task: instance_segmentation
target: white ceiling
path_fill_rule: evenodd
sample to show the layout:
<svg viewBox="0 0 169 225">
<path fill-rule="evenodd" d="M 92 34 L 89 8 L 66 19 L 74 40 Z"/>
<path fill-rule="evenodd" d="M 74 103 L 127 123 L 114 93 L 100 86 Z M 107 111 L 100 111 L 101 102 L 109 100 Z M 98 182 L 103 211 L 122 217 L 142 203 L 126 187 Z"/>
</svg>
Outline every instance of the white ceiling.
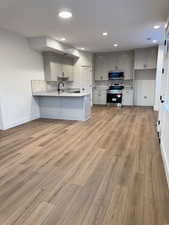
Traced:
<svg viewBox="0 0 169 225">
<path fill-rule="evenodd" d="M 165 21 L 169 12 L 169 0 L 0 0 L 0 27 L 20 33 L 27 37 L 40 36 L 47 36 L 58 39 L 64 37 L 68 40 L 65 42 L 75 47 L 84 47 L 88 50 L 93 52 L 110 51 L 115 50 L 112 43 L 119 43 L 119 49 L 129 49 L 153 45 L 152 42 L 145 40 L 149 37 L 162 41 L 163 28 L 156 30 L 152 28 L 156 24 L 162 24 L 164 27 Z M 72 19 L 68 21 L 64 21 L 57 16 L 60 9 L 69 9 L 72 11 L 73 15 Z M 101 33 L 105 31 L 109 33 L 108 37 L 102 37 Z"/>
</svg>

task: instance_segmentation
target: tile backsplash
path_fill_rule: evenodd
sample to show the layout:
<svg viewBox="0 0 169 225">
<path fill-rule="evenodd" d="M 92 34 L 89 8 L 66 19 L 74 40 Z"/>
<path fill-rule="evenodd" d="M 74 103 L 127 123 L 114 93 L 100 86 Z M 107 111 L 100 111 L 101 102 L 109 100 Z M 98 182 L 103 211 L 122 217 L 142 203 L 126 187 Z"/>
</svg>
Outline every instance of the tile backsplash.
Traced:
<svg viewBox="0 0 169 225">
<path fill-rule="evenodd" d="M 32 92 L 38 92 L 43 91 L 56 90 L 57 88 L 57 83 L 55 82 L 47 82 L 44 80 L 32 80 L 31 82 Z"/>
<path fill-rule="evenodd" d="M 57 82 L 51 81 L 52 82 L 47 82 L 44 80 L 32 80 L 31 82 L 32 92 L 51 91 L 56 91 L 57 89 Z M 70 89 L 74 88 L 69 84 L 71 83 L 65 82 L 64 83 L 64 89 Z"/>
<path fill-rule="evenodd" d="M 46 91 L 47 89 L 47 85 L 45 81 L 43 80 L 32 80 L 31 82 L 32 92 Z"/>
</svg>

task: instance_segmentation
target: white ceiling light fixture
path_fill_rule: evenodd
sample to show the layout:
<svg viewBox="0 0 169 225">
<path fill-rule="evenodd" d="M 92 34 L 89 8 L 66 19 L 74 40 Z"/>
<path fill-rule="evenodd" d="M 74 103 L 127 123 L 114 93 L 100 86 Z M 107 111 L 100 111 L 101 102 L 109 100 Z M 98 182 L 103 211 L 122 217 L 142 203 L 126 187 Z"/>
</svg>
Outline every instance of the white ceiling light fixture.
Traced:
<svg viewBox="0 0 169 225">
<path fill-rule="evenodd" d="M 64 38 L 59 39 L 62 41 L 66 41 L 66 38 L 62 37 Z"/>
<path fill-rule="evenodd" d="M 156 40 L 151 41 L 154 43 L 155 43 L 159 42 Z"/>
<path fill-rule="evenodd" d="M 81 47 L 80 50 L 85 50 L 85 48 L 83 47 Z"/>
<path fill-rule="evenodd" d="M 62 10 L 64 11 L 60 11 L 58 15 L 59 15 L 60 18 L 65 19 L 70 19 L 72 17 L 72 13 L 71 12 L 67 10 Z"/>
<path fill-rule="evenodd" d="M 161 28 L 160 27 L 160 25 L 156 25 L 152 28 L 157 29 Z"/>
<path fill-rule="evenodd" d="M 108 34 L 108 32 L 104 32 L 103 31 L 102 36 L 107 36 Z"/>
<path fill-rule="evenodd" d="M 113 44 L 114 47 L 118 47 L 120 45 L 116 44 Z"/>
</svg>

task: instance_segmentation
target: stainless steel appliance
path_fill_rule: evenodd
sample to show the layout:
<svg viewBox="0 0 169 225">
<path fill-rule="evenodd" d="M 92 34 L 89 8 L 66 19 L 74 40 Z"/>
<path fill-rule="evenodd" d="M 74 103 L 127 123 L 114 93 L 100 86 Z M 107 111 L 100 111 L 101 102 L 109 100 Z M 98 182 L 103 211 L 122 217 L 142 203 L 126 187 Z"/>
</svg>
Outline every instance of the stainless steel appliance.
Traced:
<svg viewBox="0 0 169 225">
<path fill-rule="evenodd" d="M 111 85 L 107 91 L 107 103 L 110 104 L 116 104 L 117 106 L 121 106 L 122 104 L 122 91 L 124 87 L 124 86 L 117 84 L 113 84 L 115 85 Z"/>
<path fill-rule="evenodd" d="M 109 80 L 119 80 L 124 79 L 124 72 L 109 72 L 108 75 Z"/>
</svg>

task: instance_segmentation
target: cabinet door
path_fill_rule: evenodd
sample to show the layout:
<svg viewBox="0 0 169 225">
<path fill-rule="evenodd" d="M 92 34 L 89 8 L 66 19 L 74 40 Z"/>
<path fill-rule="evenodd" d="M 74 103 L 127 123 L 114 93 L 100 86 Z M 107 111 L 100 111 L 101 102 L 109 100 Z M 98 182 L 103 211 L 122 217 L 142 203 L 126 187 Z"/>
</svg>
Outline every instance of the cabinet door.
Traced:
<svg viewBox="0 0 169 225">
<path fill-rule="evenodd" d="M 58 80 L 58 76 L 62 73 L 62 68 L 61 64 L 54 62 L 48 62 L 45 66 L 45 79 L 48 81 L 56 81 Z"/>
<path fill-rule="evenodd" d="M 109 72 L 107 67 L 106 60 L 107 59 L 104 59 L 102 71 L 103 75 L 103 80 L 108 80 L 108 72 Z"/>
<path fill-rule="evenodd" d="M 133 104 L 133 98 L 134 98 L 133 94 L 133 90 L 131 89 L 124 89 L 123 91 L 122 104 L 126 106 L 132 106 Z"/>
<path fill-rule="evenodd" d="M 138 70 L 147 69 L 154 69 L 156 68 L 157 60 L 157 52 L 156 48 L 148 48 L 144 49 L 139 49 L 135 50 L 135 59 L 134 68 Z"/>
<path fill-rule="evenodd" d="M 68 57 L 63 57 L 62 60 L 62 76 L 64 77 L 68 77 L 69 82 L 70 81 L 73 81 L 73 59 Z"/>
<path fill-rule="evenodd" d="M 121 53 L 118 58 L 118 66 L 120 71 L 123 72 L 124 72 L 124 79 L 127 80 L 133 79 L 133 57 L 132 53 Z"/>
<path fill-rule="evenodd" d="M 107 70 L 105 57 L 101 55 L 97 55 L 99 56 L 96 56 L 95 61 L 95 80 L 108 80 L 108 75 Z"/>
<path fill-rule="evenodd" d="M 152 69 L 156 68 L 157 64 L 157 49 L 155 48 L 153 48 L 149 50 L 148 53 L 147 58 L 147 62 L 148 68 L 152 68 Z"/>
<path fill-rule="evenodd" d="M 107 101 L 107 92 L 105 91 L 101 91 L 100 98 L 100 104 L 105 105 L 106 105 Z"/>
<path fill-rule="evenodd" d="M 62 76 L 64 77 L 68 77 L 69 82 L 70 81 L 73 81 L 73 66 L 69 64 L 63 64 L 62 67 Z"/>
<path fill-rule="evenodd" d="M 142 69 L 144 69 L 146 66 L 145 61 L 146 63 L 145 59 L 146 55 L 145 54 L 145 50 L 143 49 L 138 49 L 136 50 L 135 51 L 135 61 L 134 65 L 135 69 L 139 69 L 137 70 Z"/>
<path fill-rule="evenodd" d="M 44 64 L 45 74 L 45 80 L 48 81 L 57 81 L 59 76 L 61 76 L 62 72 L 62 63 L 60 55 L 57 55 L 53 53 L 52 53 L 47 52 L 43 53 Z"/>
<path fill-rule="evenodd" d="M 106 66 L 107 64 L 108 71 L 106 72 L 108 72 L 115 71 L 113 72 L 119 71 L 118 58 L 118 54 L 116 53 L 109 53 L 108 55 L 107 53 Z"/>
<path fill-rule="evenodd" d="M 105 105 L 107 102 L 107 92 L 102 90 L 94 90 L 93 93 L 93 104 L 100 105 Z"/>
</svg>

